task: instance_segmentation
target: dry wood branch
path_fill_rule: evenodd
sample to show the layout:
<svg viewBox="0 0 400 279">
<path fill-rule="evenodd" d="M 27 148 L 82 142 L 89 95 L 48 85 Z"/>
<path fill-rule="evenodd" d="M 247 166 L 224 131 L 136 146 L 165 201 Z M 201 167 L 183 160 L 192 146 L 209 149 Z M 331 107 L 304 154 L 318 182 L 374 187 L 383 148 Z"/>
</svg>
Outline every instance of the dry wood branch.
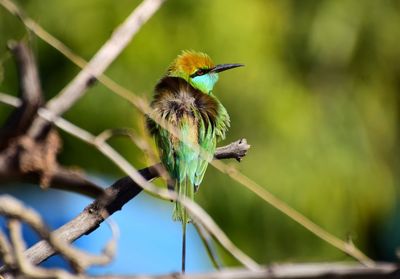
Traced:
<svg viewBox="0 0 400 279">
<path fill-rule="evenodd" d="M 276 264 L 262 268 L 258 271 L 251 271 L 244 269 L 238 269 L 234 268 L 228 269 L 223 269 L 219 271 L 199 274 L 179 274 L 175 273 L 167 275 L 155 276 L 125 276 L 111 275 L 91 277 L 89 276 L 80 276 L 79 279 L 334 279 L 398 279 L 400 272 L 398 265 L 387 263 L 378 263 L 375 267 L 370 268 L 352 263 L 308 263 L 306 264 Z"/>
<path fill-rule="evenodd" d="M 10 267 L 14 267 L 13 272 L 15 277 L 41 278 L 64 278 L 73 277 L 67 275 L 68 273 L 62 270 L 56 269 L 46 269 L 34 266 L 25 258 L 24 252 L 26 248 L 22 235 L 21 224 L 19 220 L 14 218 L 11 218 L 8 223 L 8 227 L 10 232 L 10 237 L 15 256 L 15 263 Z M 3 276 L 5 278 L 11 277 L 11 274 Z"/>
<path fill-rule="evenodd" d="M 46 106 L 52 114 L 51 118 L 60 115 L 70 108 L 85 92 L 90 86 L 107 68 L 115 59 L 127 45 L 145 22 L 154 14 L 165 0 L 144 0 L 130 15 L 114 32 L 109 40 L 105 43 L 84 68 L 57 96 L 48 102 Z M 37 118 L 30 129 L 29 135 L 34 138 L 40 134 L 47 122 L 43 119 Z M 9 2 L 5 0 L 4 2 Z"/>
<path fill-rule="evenodd" d="M 4 263 L 5 265 L 9 266 L 14 267 L 16 262 L 14 253 L 12 249 L 11 245 L 8 240 L 5 234 L 0 230 L 0 258 Z"/>
<path fill-rule="evenodd" d="M 218 270 L 220 270 L 223 266 L 219 259 L 213 241 L 212 243 L 212 238 L 208 232 L 199 224 L 195 223 L 193 223 L 203 243 L 212 262 L 214 267 Z"/>
<path fill-rule="evenodd" d="M 330 279 L 334 278 L 341 279 L 395 279 L 399 278 L 399 270 L 397 266 L 393 264 L 379 264 L 373 268 L 368 268 L 360 265 L 345 263 L 311 263 L 309 264 L 284 264 L 272 265 L 261 270 L 257 271 L 252 271 L 241 269 L 226 269 L 212 273 L 192 274 L 175 274 L 150 277 L 152 276 L 107 276 L 91 277 L 98 279 L 229 279 L 313 279 Z"/>
<path fill-rule="evenodd" d="M 15 270 L 34 277 L 42 277 L 39 275 L 32 275 L 40 273 L 40 270 L 34 268 L 31 264 L 35 264 L 24 254 L 25 248 L 19 229 L 21 221 L 25 222 L 37 232 L 49 245 L 52 249 L 60 254 L 69 262 L 74 269 L 80 273 L 84 271 L 88 267 L 94 265 L 103 265 L 109 263 L 115 253 L 115 237 L 106 245 L 103 254 L 99 255 L 90 255 L 71 246 L 64 240 L 59 238 L 56 234 L 50 233 L 44 224 L 40 216 L 34 211 L 25 207 L 15 199 L 10 196 L 4 195 L 0 197 L 0 215 L 10 219 L 9 226 L 12 244 L 14 251 L 8 261 L 13 265 L 1 268 L 2 276 L 8 276 L 11 274 L 6 272 Z M 9 246 L 2 240 L 1 245 L 4 251 L 10 250 Z M 7 256 L 4 252 L 1 254 Z M 11 260 L 15 257 L 14 261 Z"/>
<path fill-rule="evenodd" d="M 21 104 L 8 118 L 0 131 L 0 150 L 2 150 L 8 145 L 8 141 L 21 135 L 29 128 L 36 114 L 37 110 L 42 103 L 43 102 L 41 90 L 41 86 L 39 81 L 38 74 L 34 58 L 29 48 L 24 45 L 25 44 L 12 42 L 13 43 L 9 43 L 9 47 L 15 58 L 17 66 L 20 85 L 19 96 L 20 96 Z"/>
<path fill-rule="evenodd" d="M 83 172 L 77 169 L 66 168 L 62 166 L 57 166 L 57 168 L 53 170 L 52 178 L 48 185 L 49 188 L 57 189 L 84 195 L 88 197 L 95 198 L 99 197 L 103 192 L 103 188 L 90 180 L 86 176 Z M 0 167 L 0 184 L 20 182 L 29 183 L 39 184 L 40 178 L 40 174 L 35 172 L 24 174 L 10 166 Z M 2 160 L 0 155 L 0 157 L 0 163 Z"/>
<path fill-rule="evenodd" d="M 218 159 L 233 158 L 240 162 L 247 153 L 247 152 L 250 147 L 250 146 L 245 138 L 243 138 L 226 146 L 218 148 L 214 154 L 214 158 Z"/>
</svg>

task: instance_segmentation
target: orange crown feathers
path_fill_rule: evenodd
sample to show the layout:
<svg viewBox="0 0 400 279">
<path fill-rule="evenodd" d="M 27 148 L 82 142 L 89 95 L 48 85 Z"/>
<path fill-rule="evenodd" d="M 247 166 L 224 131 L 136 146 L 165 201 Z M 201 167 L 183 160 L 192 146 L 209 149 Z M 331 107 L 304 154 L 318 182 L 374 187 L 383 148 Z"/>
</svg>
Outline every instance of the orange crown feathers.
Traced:
<svg viewBox="0 0 400 279">
<path fill-rule="evenodd" d="M 213 62 L 210 57 L 206 54 L 201 52 L 189 51 L 183 51 L 171 64 L 168 69 L 168 74 L 175 76 L 188 76 L 192 74 L 199 69 L 210 69 L 215 66 Z"/>
</svg>

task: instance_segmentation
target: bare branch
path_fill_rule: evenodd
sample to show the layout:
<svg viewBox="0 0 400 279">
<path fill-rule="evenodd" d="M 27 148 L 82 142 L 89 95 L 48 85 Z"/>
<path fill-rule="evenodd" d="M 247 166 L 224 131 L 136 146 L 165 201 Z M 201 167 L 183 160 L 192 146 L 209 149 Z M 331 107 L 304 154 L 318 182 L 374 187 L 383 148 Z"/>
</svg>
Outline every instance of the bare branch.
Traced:
<svg viewBox="0 0 400 279">
<path fill-rule="evenodd" d="M 48 185 L 49 188 L 58 189 L 66 191 L 84 195 L 88 197 L 95 198 L 99 197 L 103 193 L 104 189 L 92 181 L 81 171 L 59 166 L 53 170 L 52 177 Z M 38 184 L 40 180 L 40 173 L 30 173 L 24 174 L 7 164 L 10 163 L 12 166 L 12 162 L 4 162 L 2 156 L 0 156 L 0 184 L 15 182 L 21 182 L 34 183 Z"/>
<path fill-rule="evenodd" d="M 216 159 L 235 158 L 239 163 L 246 154 L 250 146 L 247 142 L 247 140 L 243 138 L 226 146 L 218 148 L 215 153 L 214 156 L 215 160 Z"/>
<path fill-rule="evenodd" d="M 5 234 L 0 230 L 0 259 L 5 262 L 3 263 L 8 266 L 13 267 L 15 266 L 16 262 L 15 256 L 10 243 L 9 242 Z M 1 275 L 0 277 L 1 279 Z"/>
<path fill-rule="evenodd" d="M 360 265 L 348 263 L 312 263 L 308 264 L 282 264 L 272 265 L 257 271 L 251 271 L 243 269 L 226 269 L 212 273 L 192 274 L 175 274 L 160 276 L 149 277 L 135 276 L 105 276 L 93 277 L 90 279 L 228 279 L 304 279 L 308 278 L 321 279 L 337 278 L 338 279 L 364 279 L 368 278 L 379 279 L 394 279 L 399 278 L 400 269 L 394 264 L 380 264 L 373 268 L 368 268 Z"/>
<path fill-rule="evenodd" d="M 18 74 L 20 86 L 19 87 L 20 91 L 19 93 L 22 104 L 26 103 L 28 107 L 26 109 L 32 117 L 36 112 L 36 111 L 43 101 L 42 92 L 39 76 L 34 56 L 30 48 L 23 43 L 10 41 L 8 46 L 14 56 L 18 70 Z"/>
<path fill-rule="evenodd" d="M 57 278 L 56 273 L 52 270 L 43 269 L 32 265 L 30 263 L 25 257 L 24 252 L 26 248 L 25 243 L 23 239 L 22 234 L 21 224 L 19 220 L 14 218 L 11 218 L 8 223 L 9 233 L 10 231 L 10 237 L 14 251 L 16 260 L 15 267 L 15 271 L 18 275 L 22 275 L 28 276 L 31 278 Z"/>
<path fill-rule="evenodd" d="M 59 253 L 69 262 L 74 269 L 80 273 L 84 271 L 88 267 L 94 265 L 101 265 L 108 264 L 115 254 L 116 238 L 117 236 L 115 226 L 111 226 L 113 233 L 113 237 L 105 247 L 104 252 L 100 255 L 92 255 L 72 247 L 64 240 L 54 233 L 50 233 L 44 224 L 40 216 L 34 211 L 25 207 L 18 201 L 12 197 L 7 195 L 2 195 L 0 198 L 0 214 L 10 219 L 9 227 L 12 245 L 14 252 L 11 256 L 15 255 L 15 262 L 10 257 L 7 262 L 12 262 L 11 266 L 1 267 L 1 275 L 6 277 L 10 276 L 9 269 L 15 267 L 18 271 L 33 277 L 54 277 L 54 275 L 34 275 L 41 271 L 34 267 L 35 264 L 31 262 L 24 252 L 26 248 L 23 240 L 20 234 L 20 222 L 22 221 L 26 223 L 36 231 L 49 245 L 55 251 Z M 2 255 L 8 256 L 4 253 L 10 250 L 9 245 L 5 244 L 5 241 L 1 241 Z"/>
<path fill-rule="evenodd" d="M 85 92 L 90 86 L 107 68 L 128 44 L 146 21 L 154 14 L 165 0 L 144 0 L 130 15 L 114 32 L 109 40 L 105 43 L 84 68 L 57 96 L 48 102 L 46 106 L 52 114 L 52 119 L 56 116 L 60 115 L 70 108 Z M 36 118 L 28 134 L 34 138 L 40 134 L 43 128 L 48 122 L 40 118 Z M 1 0 L 4 2 L 8 2 L 8 0 Z"/>
<path fill-rule="evenodd" d="M 209 257 L 210 258 L 213 265 L 218 271 L 222 268 L 222 264 L 219 259 L 215 247 L 212 242 L 212 238 L 208 232 L 201 225 L 194 222 L 193 224 L 195 227 L 205 247 Z"/>
<path fill-rule="evenodd" d="M 8 105 L 11 106 L 15 107 L 19 107 L 22 103 L 20 99 L 10 95 L 3 92 L 0 92 L 0 102 Z"/>
<path fill-rule="evenodd" d="M 381 263 L 372 268 L 369 268 L 358 264 L 350 263 L 340 263 L 318 263 L 296 264 L 274 264 L 263 268 L 257 271 L 252 271 L 244 269 L 232 268 L 224 269 L 214 272 L 190 274 L 181 274 L 175 273 L 167 275 L 151 276 L 145 276 L 125 275 L 121 276 L 115 275 L 91 276 L 81 276 L 75 279 L 229 279 L 307 279 L 334 279 L 395 279 L 399 279 L 400 270 L 396 264 L 386 263 Z"/>
<path fill-rule="evenodd" d="M 25 132 L 30 126 L 36 114 L 37 110 L 43 101 L 40 82 L 34 58 L 29 48 L 22 43 L 17 43 L 13 42 L 9 43 L 9 47 L 15 58 L 18 70 L 19 82 L 19 93 L 21 104 L 9 117 L 0 131 L 0 150 L 4 149 L 7 145 L 9 140 L 25 133 Z"/>
<path fill-rule="evenodd" d="M 85 174 L 81 171 L 63 167 L 59 165 L 56 170 L 53 172 L 49 187 L 54 189 L 58 189 L 75 193 L 82 194 L 88 197 L 97 198 L 104 192 L 103 188 L 87 178 Z M 37 177 L 36 179 L 32 181 L 38 181 Z"/>
</svg>

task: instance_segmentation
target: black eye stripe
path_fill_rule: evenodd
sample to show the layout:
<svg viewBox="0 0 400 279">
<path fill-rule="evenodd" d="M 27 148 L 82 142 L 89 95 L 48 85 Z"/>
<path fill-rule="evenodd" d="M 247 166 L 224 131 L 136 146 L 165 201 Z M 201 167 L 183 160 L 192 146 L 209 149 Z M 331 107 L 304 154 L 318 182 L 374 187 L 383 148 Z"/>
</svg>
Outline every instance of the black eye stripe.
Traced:
<svg viewBox="0 0 400 279">
<path fill-rule="evenodd" d="M 194 77 L 203 75 L 208 73 L 211 69 L 198 69 L 196 72 L 189 76 L 193 78 Z"/>
</svg>

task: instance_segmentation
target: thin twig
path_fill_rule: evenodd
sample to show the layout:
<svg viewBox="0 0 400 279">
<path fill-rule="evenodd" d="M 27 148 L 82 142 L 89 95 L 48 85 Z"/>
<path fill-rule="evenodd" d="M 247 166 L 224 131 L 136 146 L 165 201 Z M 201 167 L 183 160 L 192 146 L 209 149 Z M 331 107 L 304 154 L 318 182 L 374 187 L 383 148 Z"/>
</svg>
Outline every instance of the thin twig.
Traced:
<svg viewBox="0 0 400 279">
<path fill-rule="evenodd" d="M 200 225 L 196 223 L 193 223 L 203 243 L 203 244 L 206 248 L 207 253 L 212 262 L 213 266 L 218 270 L 222 269 L 222 265 L 218 257 L 217 252 L 212 242 L 212 238 L 211 237 L 205 229 Z"/>
<path fill-rule="evenodd" d="M 177 274 L 165 275 L 152 277 L 148 276 L 102 276 L 81 279 L 229 279 L 307 279 L 334 279 L 395 279 L 399 279 L 400 269 L 394 264 L 379 264 L 373 268 L 367 268 L 358 264 L 342 263 L 310 263 L 308 264 L 275 264 L 264 268 L 258 271 L 252 271 L 234 268 L 213 272 L 197 274 L 184 274 L 186 275 Z"/>
<path fill-rule="evenodd" d="M 0 151 L 7 147 L 9 140 L 10 140 L 24 134 L 31 124 L 36 115 L 37 110 L 43 101 L 42 97 L 40 81 L 39 81 L 37 69 L 34 57 L 29 48 L 22 43 L 10 42 L 9 47 L 16 61 L 19 79 L 19 96 L 22 104 L 10 115 L 3 126 L 0 131 Z"/>
<path fill-rule="evenodd" d="M 101 255 L 92 255 L 74 248 L 56 234 L 50 233 L 39 215 L 34 211 L 25 207 L 13 197 L 6 195 L 2 195 L 0 198 L 0 215 L 25 222 L 35 231 L 48 243 L 49 243 L 53 250 L 61 254 L 67 261 L 71 263 L 71 266 L 79 272 L 81 272 L 91 265 L 104 265 L 110 262 L 115 252 L 115 233 L 113 237 L 105 247 Z M 21 260 L 21 256 L 18 256 L 16 250 L 16 256 L 19 263 Z M 15 243 L 12 244 L 15 248 Z"/>
<path fill-rule="evenodd" d="M 22 277 L 43 279 L 47 278 L 49 279 L 53 278 L 62 279 L 72 279 L 76 277 L 61 269 L 47 269 L 35 266 L 30 263 L 26 258 L 24 254 L 26 247 L 22 236 L 21 225 L 20 221 L 15 218 L 11 218 L 8 223 L 9 233 L 10 231 L 10 237 L 12 244 L 13 252 L 15 255 L 15 272 L 18 277 L 20 276 Z M 3 278 L 6 279 L 12 277 L 10 273 L 4 275 Z"/>
<path fill-rule="evenodd" d="M 15 268 L 14 267 L 16 263 L 15 255 L 12 249 L 12 247 L 7 238 L 5 234 L 0 230 L 0 261 L 1 259 L 4 263 L 4 264 L 13 268 Z"/>
<path fill-rule="evenodd" d="M 222 172 L 228 174 L 231 178 L 247 188 L 272 206 L 292 219 L 317 236 L 338 249 L 359 261 L 366 266 L 371 267 L 375 266 L 375 262 L 363 253 L 351 242 L 346 242 L 338 238 L 322 228 L 301 213 L 294 209 L 260 185 L 243 174 L 236 169 L 220 163 L 219 161 L 212 161 L 213 166 Z"/>
</svg>

